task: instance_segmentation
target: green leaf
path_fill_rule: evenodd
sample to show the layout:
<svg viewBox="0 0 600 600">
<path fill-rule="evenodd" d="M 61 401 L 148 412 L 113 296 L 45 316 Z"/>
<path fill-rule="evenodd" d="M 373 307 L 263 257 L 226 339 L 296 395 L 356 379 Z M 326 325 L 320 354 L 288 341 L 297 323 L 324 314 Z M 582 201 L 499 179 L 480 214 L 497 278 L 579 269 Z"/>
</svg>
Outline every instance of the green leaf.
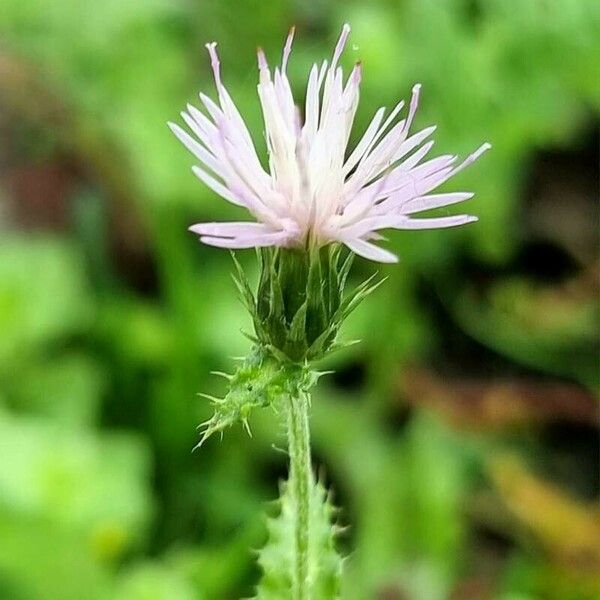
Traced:
<svg viewBox="0 0 600 600">
<path fill-rule="evenodd" d="M 307 308 L 306 336 L 309 342 L 315 339 L 327 326 L 329 320 L 329 316 L 326 305 L 324 295 L 327 280 L 323 276 L 320 257 L 318 250 L 311 250 L 309 257 L 309 268 L 305 295 L 308 303 Z"/>
<path fill-rule="evenodd" d="M 236 270 L 236 274 L 231 276 L 239 292 L 242 301 L 248 312 L 252 315 L 255 322 L 257 321 L 254 317 L 256 314 L 256 301 L 253 293 L 245 273 L 237 258 L 233 252 L 230 253 Z"/>
<path fill-rule="evenodd" d="M 217 398 L 201 393 L 199 395 L 211 401 L 214 407 L 214 414 L 210 419 L 200 425 L 201 437 L 197 447 L 201 446 L 209 437 L 216 433 L 221 433 L 226 429 L 237 423 L 241 423 L 250 434 L 248 418 L 254 409 L 275 405 L 282 393 L 284 378 L 280 364 L 275 361 L 263 350 L 255 349 L 238 368 L 232 376 L 226 376 L 229 380 L 229 390 L 224 398 Z"/>
<path fill-rule="evenodd" d="M 289 344 L 293 348 L 301 348 L 301 353 L 306 352 L 306 324 L 307 320 L 308 298 L 300 307 L 293 318 L 289 328 L 288 340 Z"/>
<path fill-rule="evenodd" d="M 309 526 L 309 539 L 313 541 L 309 551 L 308 577 L 312 584 L 309 596 L 313 600 L 332 600 L 339 598 L 343 560 L 337 552 L 335 546 L 335 539 L 338 528 L 332 524 L 336 511 L 330 500 L 328 493 L 320 482 L 313 482 L 311 490 L 311 506 Z M 278 516 L 268 520 L 268 542 L 259 552 L 259 561 L 263 574 L 255 595 L 256 600 L 289 600 L 292 587 L 292 572 L 294 561 L 294 510 L 287 484 L 283 484 L 278 504 L 279 510 Z"/>
</svg>

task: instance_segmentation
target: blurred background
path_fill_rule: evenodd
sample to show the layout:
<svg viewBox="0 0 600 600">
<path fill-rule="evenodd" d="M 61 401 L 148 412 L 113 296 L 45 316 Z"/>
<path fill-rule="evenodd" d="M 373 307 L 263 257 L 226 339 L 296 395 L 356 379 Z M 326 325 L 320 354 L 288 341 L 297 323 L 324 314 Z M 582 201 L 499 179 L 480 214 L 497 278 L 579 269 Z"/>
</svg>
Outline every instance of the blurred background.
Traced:
<svg viewBox="0 0 600 600">
<path fill-rule="evenodd" d="M 364 76 L 355 140 L 380 105 L 393 106 L 418 81 L 424 85 L 416 127 L 437 123 L 437 150 L 464 155 L 489 140 L 494 149 L 449 186 L 477 192 L 469 207 L 480 223 L 459 230 L 391 233 L 389 247 L 402 255 L 401 265 L 388 267 L 357 260 L 355 282 L 379 268 L 389 281 L 352 316 L 344 335 L 363 342 L 332 357 L 325 366 L 336 374 L 321 380 L 312 407 L 314 458 L 341 509 L 341 548 L 347 556 L 344 597 L 353 600 L 585 600 L 600 597 L 600 531 L 597 391 L 599 350 L 598 129 L 600 102 L 600 3 L 590 0 L 397 0 L 292 2 L 169 0 L 3 0 L 0 15 L 0 596 L 1 600 L 228 600 L 250 595 L 259 575 L 252 550 L 265 542 L 264 515 L 287 468 L 276 416 L 269 411 L 253 416 L 253 440 L 238 427 L 192 454 L 198 423 L 210 415 L 210 407 L 196 392 L 223 393 L 223 384 L 208 371 L 232 369 L 231 356 L 244 355 L 250 346 L 238 329 L 251 326 L 231 283 L 229 253 L 201 245 L 185 228 L 196 221 L 244 218 L 240 211 L 215 196 L 191 175 L 192 159 L 165 126 L 201 90 L 215 96 L 204 43 L 218 40 L 224 79 L 259 143 L 263 131 L 256 93 L 255 47 L 260 44 L 275 63 L 290 25 L 296 24 L 297 35 L 289 71 L 298 98 L 302 98 L 310 64 L 330 55 L 343 21 L 354 27 L 343 64 L 363 60 Z M 254 252 L 240 252 L 240 260 L 255 273 Z"/>
</svg>

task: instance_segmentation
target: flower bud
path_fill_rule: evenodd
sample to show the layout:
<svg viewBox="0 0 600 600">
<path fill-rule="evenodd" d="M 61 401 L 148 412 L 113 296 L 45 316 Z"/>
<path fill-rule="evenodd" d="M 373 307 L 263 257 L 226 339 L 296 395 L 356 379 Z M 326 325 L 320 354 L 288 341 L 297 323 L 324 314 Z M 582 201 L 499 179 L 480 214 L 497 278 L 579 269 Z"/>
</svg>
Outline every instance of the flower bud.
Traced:
<svg viewBox="0 0 600 600">
<path fill-rule="evenodd" d="M 234 257 L 237 270 L 236 282 L 245 304 L 253 319 L 257 343 L 269 351 L 279 360 L 299 363 L 319 359 L 337 347 L 336 336 L 344 320 L 363 298 L 375 289 L 381 282 L 373 284 L 374 275 L 348 295 L 344 294 L 348 272 L 352 262 L 352 252 L 343 258 L 340 245 L 330 245 L 320 249 L 316 248 L 305 250 L 282 248 L 263 248 L 259 252 L 261 270 L 256 297 L 252 292 L 240 265 Z"/>
</svg>

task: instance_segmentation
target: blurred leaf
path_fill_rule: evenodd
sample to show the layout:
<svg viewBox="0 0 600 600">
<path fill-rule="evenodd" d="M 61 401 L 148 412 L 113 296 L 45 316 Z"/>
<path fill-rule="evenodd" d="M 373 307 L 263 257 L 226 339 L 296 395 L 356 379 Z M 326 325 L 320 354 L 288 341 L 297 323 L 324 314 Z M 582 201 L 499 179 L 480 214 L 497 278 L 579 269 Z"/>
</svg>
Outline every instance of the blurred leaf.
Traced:
<svg viewBox="0 0 600 600">
<path fill-rule="evenodd" d="M 0 510 L 18 513 L 46 521 L 52 525 L 85 537 L 88 545 L 88 553 L 100 560 L 113 560 L 142 539 L 151 509 L 151 502 L 146 484 L 148 464 L 148 458 L 142 445 L 132 437 L 105 434 L 98 438 L 88 433 L 78 432 L 37 419 L 16 418 L 0 412 L 0 455 L 6 458 L 0 471 Z"/>
<path fill-rule="evenodd" d="M 89 327 L 94 311 L 93 302 L 86 284 L 83 268 L 75 248 L 65 241 L 46 237 L 5 237 L 0 241 L 0 327 L 2 334 L 0 341 L 0 364 L 4 365 L 30 353 L 42 350 L 42 345 L 54 342 L 63 336 L 80 333 Z"/>
<path fill-rule="evenodd" d="M 17 512 L 7 512 L 0 506 L 0 595 L 7 600 L 80 600 L 84 598 L 91 600 L 109 600 L 110 578 L 108 573 L 91 554 L 84 540 L 75 532 L 66 530 L 56 523 L 51 523 L 44 516 L 33 517 Z"/>
<path fill-rule="evenodd" d="M 500 430 L 520 425 L 540 424 L 548 422 L 559 422 L 586 423 L 593 426 L 596 422 L 597 399 L 577 385 L 560 382 L 548 382 L 525 378 L 514 378 L 492 383 L 486 379 L 464 378 L 449 379 L 422 368 L 408 368 L 402 374 L 399 389 L 401 393 L 398 409 L 404 408 L 400 403 L 405 400 L 414 406 L 432 409 L 454 427 L 478 430 Z"/>
<path fill-rule="evenodd" d="M 16 409 L 47 416 L 62 424 L 77 426 L 92 426 L 97 419 L 100 403 L 100 397 L 104 387 L 103 371 L 86 354 L 71 354 L 49 361 L 25 365 L 22 371 L 15 373 L 8 387 L 11 406 Z"/>
<path fill-rule="evenodd" d="M 596 332 L 600 317 L 595 296 L 590 289 L 584 296 L 569 293 L 568 289 L 542 288 L 522 279 L 513 279 L 499 282 L 489 289 L 486 297 L 479 301 L 472 292 L 464 293 L 453 302 L 452 308 L 455 315 L 465 330 L 486 345 L 524 364 L 557 374 L 573 377 L 591 386 L 598 386 L 596 357 L 598 348 Z"/>
<path fill-rule="evenodd" d="M 116 592 L 114 596 L 115 600 L 200 600 L 205 597 L 198 592 L 190 581 L 181 573 L 167 565 L 154 563 L 148 563 L 134 567 L 122 576 Z"/>
<path fill-rule="evenodd" d="M 524 528 L 530 531 L 544 548 L 556 561 L 573 570 L 588 574 L 600 592 L 600 509 L 596 503 L 586 504 L 573 498 L 550 483 L 542 481 L 526 471 L 517 460 L 499 457 L 491 462 L 489 469 L 492 480 L 508 509 Z"/>
</svg>

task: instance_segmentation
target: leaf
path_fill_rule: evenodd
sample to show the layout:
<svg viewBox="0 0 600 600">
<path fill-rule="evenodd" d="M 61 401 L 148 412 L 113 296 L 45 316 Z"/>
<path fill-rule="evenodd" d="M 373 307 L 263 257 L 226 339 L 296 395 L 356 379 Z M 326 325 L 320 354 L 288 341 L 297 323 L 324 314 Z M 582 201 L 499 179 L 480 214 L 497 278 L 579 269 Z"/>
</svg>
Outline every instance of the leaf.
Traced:
<svg viewBox="0 0 600 600">
<path fill-rule="evenodd" d="M 340 285 L 339 288 L 342 293 L 344 291 L 347 278 L 355 257 L 354 253 L 350 252 L 347 256 L 342 265 L 339 272 L 339 281 Z"/>
<path fill-rule="evenodd" d="M 236 274 L 231 276 L 236 286 L 247 309 L 252 313 L 256 311 L 256 304 L 254 296 L 247 278 L 243 269 L 237 258 L 233 252 L 230 253 L 236 269 Z"/>
<path fill-rule="evenodd" d="M 343 322 L 362 301 L 365 298 L 377 289 L 385 280 L 384 278 L 373 284 L 371 283 L 377 274 L 375 273 L 361 284 L 345 299 L 332 317 L 328 326 L 315 340 L 307 353 L 308 360 L 313 360 L 322 357 L 323 353 L 332 349 L 332 343 L 337 333 Z M 339 344 L 336 349 L 340 348 Z"/>
<path fill-rule="evenodd" d="M 255 409 L 275 405 L 282 393 L 282 374 L 280 365 L 262 351 L 254 350 L 242 363 L 231 376 L 226 376 L 229 381 L 228 391 L 224 398 L 218 398 L 202 393 L 198 395 L 207 399 L 213 404 L 214 410 L 213 416 L 199 426 L 200 438 L 196 448 L 202 446 L 207 439 L 216 433 L 221 433 L 226 429 L 237 423 L 241 423 L 250 434 L 248 422 L 249 417 Z"/>
<path fill-rule="evenodd" d="M 329 248 L 327 265 L 326 290 L 325 299 L 326 297 L 327 311 L 328 317 L 332 316 L 339 305 L 340 299 L 341 289 L 339 286 L 339 276 L 337 267 L 341 251 L 339 244 L 331 244 Z"/>
<path fill-rule="evenodd" d="M 309 265 L 305 296 L 308 303 L 307 307 L 306 334 L 309 341 L 314 340 L 326 327 L 330 316 L 327 311 L 327 307 L 324 297 L 324 293 L 327 281 L 323 276 L 319 254 L 319 250 L 310 250 Z"/>
<path fill-rule="evenodd" d="M 312 588 L 307 596 L 314 600 L 333 600 L 339 598 L 343 560 L 335 549 L 335 539 L 338 529 L 332 522 L 336 511 L 324 486 L 319 482 L 313 481 L 311 491 L 311 509 L 309 527 L 309 539 L 313 540 L 309 552 L 308 578 L 312 583 Z M 292 572 L 294 561 L 294 511 L 287 483 L 281 485 L 281 496 L 278 502 L 279 508 L 279 516 L 268 519 L 268 541 L 260 551 L 258 562 L 264 572 L 257 589 L 255 600 L 289 600 L 292 587 Z"/>
<path fill-rule="evenodd" d="M 306 322 L 307 318 L 308 298 L 300 307 L 293 318 L 289 328 L 288 340 L 291 345 L 294 346 L 298 345 L 303 346 L 302 351 L 306 351 Z"/>
<path fill-rule="evenodd" d="M 371 283 L 378 273 L 374 273 L 354 290 L 348 298 L 346 298 L 340 307 L 339 311 L 339 315 L 336 315 L 339 320 L 340 324 L 354 311 L 363 300 L 377 289 L 386 279 L 386 278 L 381 279 L 373 284 Z"/>
</svg>

